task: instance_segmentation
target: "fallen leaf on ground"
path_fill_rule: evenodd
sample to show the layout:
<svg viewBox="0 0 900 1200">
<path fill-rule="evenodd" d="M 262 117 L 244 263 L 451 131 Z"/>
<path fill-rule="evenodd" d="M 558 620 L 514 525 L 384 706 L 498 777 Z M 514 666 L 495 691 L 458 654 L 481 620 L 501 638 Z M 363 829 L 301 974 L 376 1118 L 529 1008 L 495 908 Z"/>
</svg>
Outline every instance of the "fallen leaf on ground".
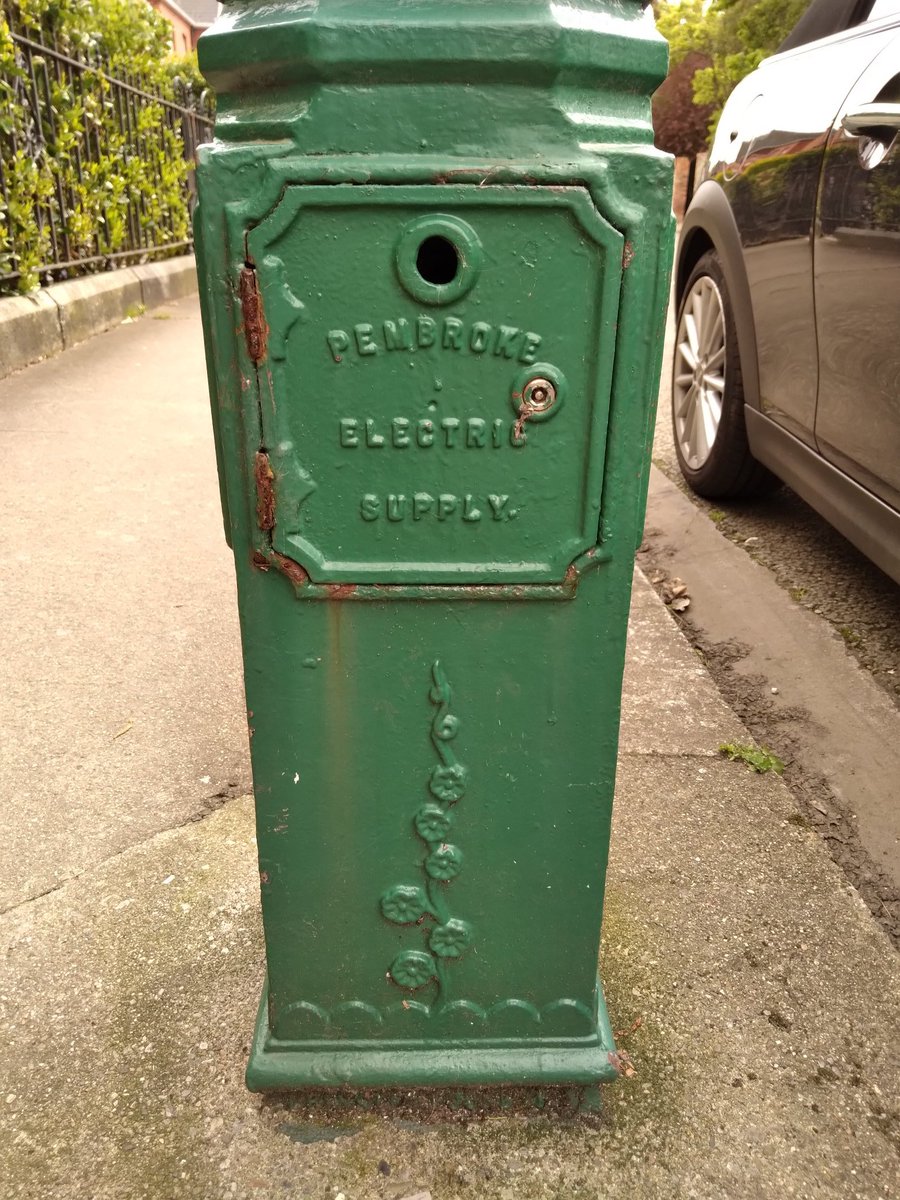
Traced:
<svg viewBox="0 0 900 1200">
<path fill-rule="evenodd" d="M 636 1074 L 636 1070 L 627 1051 L 622 1050 L 617 1052 L 610 1052 L 608 1056 L 608 1060 L 618 1074 L 631 1078 Z"/>
</svg>

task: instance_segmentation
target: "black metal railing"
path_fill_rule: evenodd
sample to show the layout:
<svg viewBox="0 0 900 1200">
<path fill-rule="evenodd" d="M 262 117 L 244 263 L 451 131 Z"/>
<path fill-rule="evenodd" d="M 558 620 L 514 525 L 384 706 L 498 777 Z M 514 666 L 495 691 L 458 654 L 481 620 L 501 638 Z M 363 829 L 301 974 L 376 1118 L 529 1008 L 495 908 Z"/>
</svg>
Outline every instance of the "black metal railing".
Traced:
<svg viewBox="0 0 900 1200">
<path fill-rule="evenodd" d="M 212 102 L 192 81 L 174 78 L 163 87 L 115 66 L 91 50 L 60 46 L 51 32 L 23 28 L 4 4 L 0 9 L 8 28 L 0 77 L 0 294 L 79 274 L 147 260 L 186 250 L 191 246 L 190 214 L 194 204 L 193 163 L 198 146 L 212 135 Z"/>
</svg>

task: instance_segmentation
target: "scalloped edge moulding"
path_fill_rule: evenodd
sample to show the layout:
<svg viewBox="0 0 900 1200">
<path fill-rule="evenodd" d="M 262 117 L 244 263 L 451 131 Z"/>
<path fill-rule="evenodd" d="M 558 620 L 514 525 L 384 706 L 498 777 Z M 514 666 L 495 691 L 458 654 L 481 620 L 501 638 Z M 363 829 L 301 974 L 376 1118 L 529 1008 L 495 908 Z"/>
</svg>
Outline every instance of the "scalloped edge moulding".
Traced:
<svg viewBox="0 0 900 1200">
<path fill-rule="evenodd" d="M 436 1011 L 416 1001 L 401 1002 L 384 1013 L 367 1004 L 352 1002 L 341 1005 L 341 1026 L 346 1026 L 349 1008 L 377 1028 L 387 1017 L 395 1019 L 402 1009 L 416 1029 L 401 1042 L 349 1039 L 335 1028 L 335 1040 L 328 1040 L 331 1015 L 311 1004 L 301 1005 L 308 1035 L 297 1041 L 277 1039 L 271 1034 L 268 1016 L 268 980 L 263 989 L 246 1077 L 251 1092 L 307 1086 L 433 1086 L 438 1079 L 442 1086 L 514 1084 L 577 1085 L 586 1087 L 615 1079 L 618 1074 L 614 1041 L 599 981 L 595 995 L 596 1015 L 590 1018 L 583 1005 L 565 999 L 540 1010 L 522 1000 L 509 999 L 492 1006 L 486 1011 L 467 1001 L 456 1001 Z M 440 1047 L 426 1040 L 428 1027 L 460 1020 L 460 1038 L 456 1042 L 443 1026 Z M 569 1028 L 573 1016 L 592 1032 L 582 1037 L 554 1035 L 553 1026 L 561 1016 Z M 490 1026 L 507 1020 L 511 1023 L 507 1036 L 499 1027 L 494 1040 Z M 523 1025 L 540 1030 L 540 1035 L 522 1038 Z M 478 1044 L 471 1043 L 472 1030 L 480 1034 Z M 314 1041 L 309 1025 L 318 1026 Z"/>
</svg>

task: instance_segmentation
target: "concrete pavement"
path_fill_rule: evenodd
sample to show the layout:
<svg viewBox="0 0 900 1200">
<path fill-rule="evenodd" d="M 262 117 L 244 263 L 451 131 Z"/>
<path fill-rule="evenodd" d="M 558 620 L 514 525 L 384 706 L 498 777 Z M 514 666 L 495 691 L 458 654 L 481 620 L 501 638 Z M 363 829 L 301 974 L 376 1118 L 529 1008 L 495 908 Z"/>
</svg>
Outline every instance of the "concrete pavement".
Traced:
<svg viewBox="0 0 900 1200">
<path fill-rule="evenodd" d="M 779 781 L 718 757 L 719 743 L 749 739 L 650 587 L 639 574 L 632 611 L 614 837 L 601 963 L 613 1025 L 636 1070 L 607 1089 L 603 1116 L 574 1118 L 552 1093 L 541 1111 L 518 1094 L 510 1111 L 488 1092 L 466 1109 L 455 1094 L 254 1098 L 243 1090 L 242 1075 L 263 968 L 251 804 L 228 793 L 248 789 L 233 584 L 221 536 L 195 306 L 180 301 L 168 321 L 142 320 L 0 384 L 8 453 L 4 478 L 4 606 L 8 614 L 3 751 L 6 913 L 1 918 L 0 1174 L 4 1198 L 259 1197 L 512 1200 L 565 1197 L 888 1197 L 897 1192 L 900 1115 L 900 965 L 888 942 Z"/>
<path fill-rule="evenodd" d="M 0 478 L 0 609 L 4 614 L 4 660 L 0 707 L 2 792 L 0 798 L 0 910 L 39 894 L 164 828 L 197 817 L 229 795 L 250 791 L 231 556 L 222 537 L 197 303 L 188 299 L 105 334 L 0 382 L 0 428 L 5 450 Z"/>
</svg>

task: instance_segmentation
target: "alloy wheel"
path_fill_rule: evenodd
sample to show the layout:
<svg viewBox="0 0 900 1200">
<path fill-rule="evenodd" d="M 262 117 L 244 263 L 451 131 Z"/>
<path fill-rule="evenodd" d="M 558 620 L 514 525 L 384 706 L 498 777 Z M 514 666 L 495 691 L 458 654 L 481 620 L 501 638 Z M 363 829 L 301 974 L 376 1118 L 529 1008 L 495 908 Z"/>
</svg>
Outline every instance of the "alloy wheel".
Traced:
<svg viewBox="0 0 900 1200">
<path fill-rule="evenodd" d="M 695 281 L 683 304 L 677 328 L 673 381 L 673 412 L 675 436 L 684 462 L 692 471 L 701 469 L 711 454 L 722 417 L 725 383 L 725 320 L 722 296 L 714 280 L 702 274 Z"/>
</svg>

